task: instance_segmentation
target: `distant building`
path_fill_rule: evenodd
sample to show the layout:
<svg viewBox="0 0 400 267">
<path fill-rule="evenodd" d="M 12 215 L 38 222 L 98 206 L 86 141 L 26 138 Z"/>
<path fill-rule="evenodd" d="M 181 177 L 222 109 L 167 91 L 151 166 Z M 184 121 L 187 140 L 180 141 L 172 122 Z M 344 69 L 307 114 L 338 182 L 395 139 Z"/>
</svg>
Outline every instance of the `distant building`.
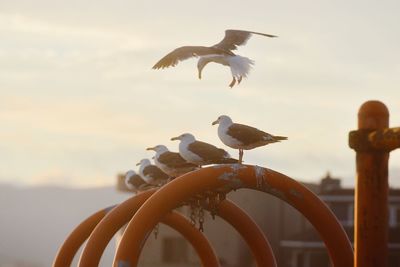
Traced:
<svg viewBox="0 0 400 267">
<path fill-rule="evenodd" d="M 228 198 L 247 211 L 265 233 L 273 249 L 278 262 L 278 266 L 287 267 L 330 267 L 330 261 L 324 244 L 311 224 L 294 208 L 273 196 L 252 190 L 243 189 L 229 194 Z M 146 244 L 140 259 L 140 266 L 168 267 L 199 266 L 198 256 L 188 242 L 176 232 L 165 226 L 161 226 L 157 240 L 151 234 Z M 254 266 L 253 258 L 246 244 L 234 229 L 218 217 L 213 221 L 206 212 L 205 233 L 219 256 L 223 267 L 233 267 Z M 328 173 L 319 184 L 304 183 L 308 188 L 317 194 L 330 207 L 344 227 L 350 239 L 353 240 L 354 189 L 342 188 L 340 179 L 334 178 Z M 389 200 L 389 267 L 400 266 L 400 190 L 391 189 Z M 181 208 L 181 212 L 189 217 L 189 208 Z M 119 189 L 123 191 L 123 186 L 119 185 Z"/>
<path fill-rule="evenodd" d="M 291 235 L 287 235 L 280 241 L 280 245 L 284 260 L 281 266 L 288 267 L 321 267 L 330 266 L 329 258 L 325 246 L 312 226 L 306 220 L 303 216 L 298 216 L 297 220 L 301 221 L 302 227 L 297 233 Z M 325 203 L 326 202 L 343 226 L 350 239 L 353 240 L 354 228 L 354 189 L 346 188 L 341 187 L 340 179 L 334 178 L 328 173 L 321 181 L 317 190 L 313 189 Z M 400 190 L 391 189 L 389 199 L 389 267 L 396 267 L 400 266 Z"/>
</svg>

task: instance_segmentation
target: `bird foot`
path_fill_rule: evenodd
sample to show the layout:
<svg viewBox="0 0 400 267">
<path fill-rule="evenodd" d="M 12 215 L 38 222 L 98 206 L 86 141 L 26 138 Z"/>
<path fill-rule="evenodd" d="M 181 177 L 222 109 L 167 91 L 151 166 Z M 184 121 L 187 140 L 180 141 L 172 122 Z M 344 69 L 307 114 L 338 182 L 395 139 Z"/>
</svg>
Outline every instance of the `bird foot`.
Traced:
<svg viewBox="0 0 400 267">
<path fill-rule="evenodd" d="M 232 81 L 229 85 L 230 89 L 231 88 L 236 84 L 236 79 L 237 78 L 233 77 Z"/>
<path fill-rule="evenodd" d="M 242 80 L 242 76 L 240 76 L 238 80 L 238 84 L 240 84 Z"/>
<path fill-rule="evenodd" d="M 238 159 L 240 165 L 241 164 L 243 163 L 243 150 L 241 149 L 239 149 L 239 161 Z"/>
</svg>

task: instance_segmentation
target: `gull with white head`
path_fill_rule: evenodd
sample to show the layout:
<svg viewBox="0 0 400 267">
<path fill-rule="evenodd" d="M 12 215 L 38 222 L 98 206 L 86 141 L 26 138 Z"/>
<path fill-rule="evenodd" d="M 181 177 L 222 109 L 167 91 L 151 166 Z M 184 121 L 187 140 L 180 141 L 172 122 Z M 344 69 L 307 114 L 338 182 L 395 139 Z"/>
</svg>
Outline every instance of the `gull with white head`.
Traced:
<svg viewBox="0 0 400 267">
<path fill-rule="evenodd" d="M 152 165 L 149 159 L 143 159 L 138 163 L 135 165 L 140 166 L 139 170 L 139 174 L 141 178 L 147 182 L 148 184 L 155 185 L 161 185 L 167 182 L 169 178 L 170 177 L 166 174 L 160 169 L 155 165 Z"/>
<path fill-rule="evenodd" d="M 176 137 L 171 138 L 171 140 L 180 140 L 179 148 L 179 152 L 182 157 L 187 161 L 200 166 L 212 164 L 225 164 L 236 163 L 239 161 L 230 157 L 228 152 L 223 149 L 215 147 L 216 146 L 201 141 L 197 141 L 193 135 L 189 133 L 186 133 Z"/>
<path fill-rule="evenodd" d="M 147 150 L 152 150 L 156 152 L 156 154 L 154 157 L 154 161 L 157 167 L 167 174 L 172 177 L 177 177 L 191 171 L 195 170 L 197 167 L 197 165 L 190 163 L 183 159 L 179 153 L 169 151 L 167 147 L 163 145 L 159 145 L 147 148 Z"/>
<path fill-rule="evenodd" d="M 234 54 L 232 51 L 237 49 L 237 47 L 246 44 L 248 40 L 253 34 L 268 37 L 278 37 L 274 35 L 250 31 L 238 30 L 234 30 L 230 29 L 225 31 L 225 36 L 222 41 L 212 46 L 183 46 L 174 50 L 165 56 L 154 65 L 152 69 L 162 69 L 173 66 L 177 66 L 178 62 L 192 57 L 200 57 L 197 66 L 199 79 L 201 79 L 203 69 L 208 63 L 212 62 L 220 64 L 225 66 L 229 66 L 233 77 L 232 81 L 228 86 L 232 88 L 236 83 L 240 83 L 242 79 L 247 77 L 251 68 L 254 63 L 251 59 Z"/>
<path fill-rule="evenodd" d="M 212 125 L 219 124 L 218 129 L 218 135 L 221 141 L 226 145 L 230 147 L 235 149 L 239 149 L 239 160 L 241 164 L 243 156 L 243 150 L 249 150 L 257 147 L 264 146 L 271 143 L 279 142 L 283 140 L 287 140 L 287 137 L 281 136 L 276 136 L 265 132 L 253 127 L 242 124 L 234 123 L 230 117 L 225 115 L 220 115 L 217 120 L 212 123 Z"/>
<path fill-rule="evenodd" d="M 152 186 L 148 184 L 141 178 L 142 177 L 133 170 L 130 170 L 126 173 L 125 178 L 125 184 L 127 187 L 129 189 L 135 192 L 137 192 L 148 189 Z"/>
</svg>

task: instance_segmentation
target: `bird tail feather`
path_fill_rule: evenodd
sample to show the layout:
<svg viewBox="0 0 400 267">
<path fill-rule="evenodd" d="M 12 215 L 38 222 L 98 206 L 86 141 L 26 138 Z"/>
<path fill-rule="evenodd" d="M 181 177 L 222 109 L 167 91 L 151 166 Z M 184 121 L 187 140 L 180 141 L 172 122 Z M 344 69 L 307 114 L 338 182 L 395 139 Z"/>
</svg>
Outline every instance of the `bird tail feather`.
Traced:
<svg viewBox="0 0 400 267">
<path fill-rule="evenodd" d="M 230 66 L 232 74 L 232 76 L 238 79 L 242 77 L 246 78 L 248 75 L 251 69 L 254 64 L 254 61 L 246 57 L 238 56 L 240 55 L 236 55 L 229 58 Z"/>
<path fill-rule="evenodd" d="M 288 140 L 288 137 L 282 136 L 273 136 L 275 140 L 279 141 L 284 140 Z"/>
</svg>

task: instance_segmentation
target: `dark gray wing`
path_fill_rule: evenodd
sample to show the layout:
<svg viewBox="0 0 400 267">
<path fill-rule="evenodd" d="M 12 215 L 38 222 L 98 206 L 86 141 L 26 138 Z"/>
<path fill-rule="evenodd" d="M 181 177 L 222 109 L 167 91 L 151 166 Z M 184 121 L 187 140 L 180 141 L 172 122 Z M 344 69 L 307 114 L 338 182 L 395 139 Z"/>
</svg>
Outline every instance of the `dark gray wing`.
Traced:
<svg viewBox="0 0 400 267">
<path fill-rule="evenodd" d="M 247 145 L 263 141 L 277 142 L 272 135 L 253 127 L 245 125 L 235 123 L 230 126 L 227 131 L 227 134 L 231 136 L 242 143 L 243 145 Z"/>
<path fill-rule="evenodd" d="M 184 46 L 174 50 L 165 56 L 160 60 L 153 66 L 153 69 L 161 69 L 177 65 L 179 61 L 182 61 L 192 57 L 202 56 L 206 55 L 215 54 L 220 54 L 225 52 L 219 49 L 214 47 L 194 46 Z"/>
<path fill-rule="evenodd" d="M 225 31 L 225 36 L 223 40 L 214 46 L 215 47 L 221 49 L 230 51 L 231 50 L 236 50 L 238 46 L 245 45 L 248 40 L 251 36 L 252 34 L 263 35 L 261 36 L 272 37 L 277 37 L 277 36 L 269 34 L 262 33 L 249 31 L 239 30 L 234 30 L 230 29 Z"/>
<path fill-rule="evenodd" d="M 157 166 L 153 165 L 147 165 L 143 170 L 143 174 L 146 176 L 151 176 L 153 179 L 158 180 L 164 180 L 169 178 L 170 177 L 166 174 L 160 169 Z"/>
<path fill-rule="evenodd" d="M 204 142 L 198 141 L 192 142 L 194 143 L 189 144 L 188 149 L 199 156 L 205 160 L 212 159 L 219 159 L 225 157 L 229 155 L 225 150 L 221 149 L 218 148 L 213 145 Z"/>
<path fill-rule="evenodd" d="M 168 151 L 166 152 L 165 152 L 158 157 L 158 161 L 163 164 L 167 165 L 172 168 L 186 168 L 195 167 L 197 166 L 193 164 L 188 162 L 181 157 L 179 153 Z"/>
<path fill-rule="evenodd" d="M 126 181 L 137 189 L 141 186 L 147 183 L 137 174 L 136 174 L 132 176 L 127 180 L 129 181 Z"/>
</svg>

